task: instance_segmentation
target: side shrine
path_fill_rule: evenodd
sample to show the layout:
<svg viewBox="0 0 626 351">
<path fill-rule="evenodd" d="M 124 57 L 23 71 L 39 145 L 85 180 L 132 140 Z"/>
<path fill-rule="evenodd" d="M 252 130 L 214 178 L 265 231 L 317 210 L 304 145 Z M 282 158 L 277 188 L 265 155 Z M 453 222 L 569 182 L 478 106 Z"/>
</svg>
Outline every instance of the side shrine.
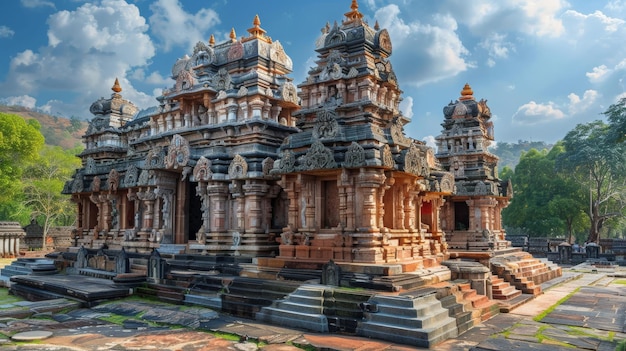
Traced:
<svg viewBox="0 0 626 351">
<path fill-rule="evenodd" d="M 264 322 L 322 332 L 341 332 L 427 347 L 456 336 L 501 311 L 506 312 L 542 292 L 539 284 L 561 275 L 561 268 L 511 247 L 503 229 L 500 213 L 512 197 L 512 185 L 497 178 L 497 157 L 487 149 L 495 137 L 486 100 L 476 101 L 468 84 L 462 89 L 460 98 L 443 109 L 442 134 L 437 137 L 437 151 L 406 135 L 403 128 L 409 121 L 398 108 L 403 95 L 391 63 L 392 45 L 388 30 L 367 24 L 354 0 L 341 23 L 327 24 L 316 42 L 317 61 L 304 82 L 296 86 L 289 76 L 293 65 L 280 43 L 267 35 L 257 15 L 247 33 L 239 39 L 233 29 L 227 42 L 198 42 L 191 54 L 180 59 L 172 66 L 173 85 L 158 98 L 158 105 L 142 111 L 122 96 L 122 88 L 116 79 L 110 99 L 100 98 L 90 106 L 94 116 L 84 137 L 83 165 L 64 188 L 78 208 L 74 246 L 54 258 L 69 273 L 101 278 L 107 293 L 81 292 L 80 286 L 66 287 L 67 279 L 54 280 L 54 275 L 12 277 L 11 290 L 17 295 L 43 297 L 51 290 L 59 294 L 69 291 L 89 305 L 130 293 L 152 296 L 177 303 L 196 304 Z"/>
</svg>

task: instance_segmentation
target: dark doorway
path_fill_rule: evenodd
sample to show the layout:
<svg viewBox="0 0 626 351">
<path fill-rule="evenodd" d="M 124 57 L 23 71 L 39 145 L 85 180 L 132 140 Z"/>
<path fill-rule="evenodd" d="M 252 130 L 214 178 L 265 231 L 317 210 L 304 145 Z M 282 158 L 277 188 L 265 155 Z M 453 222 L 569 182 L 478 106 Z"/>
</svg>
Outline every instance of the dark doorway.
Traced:
<svg viewBox="0 0 626 351">
<path fill-rule="evenodd" d="M 203 223 L 202 218 L 202 203 L 201 199 L 196 192 L 197 182 L 189 182 L 187 194 L 189 194 L 188 203 L 188 211 L 187 215 L 188 221 L 188 235 L 185 239 L 185 242 L 187 242 L 191 239 L 196 240 L 196 234 L 200 229 Z"/>
<path fill-rule="evenodd" d="M 464 231 L 469 229 L 469 208 L 466 202 L 454 202 L 455 220 L 455 227 L 454 225 L 455 230 Z"/>
<path fill-rule="evenodd" d="M 337 184 L 336 179 L 331 181 L 322 181 L 322 189 L 323 193 L 322 204 L 323 209 L 322 228 L 333 228 L 339 226 L 339 196 Z"/>
</svg>

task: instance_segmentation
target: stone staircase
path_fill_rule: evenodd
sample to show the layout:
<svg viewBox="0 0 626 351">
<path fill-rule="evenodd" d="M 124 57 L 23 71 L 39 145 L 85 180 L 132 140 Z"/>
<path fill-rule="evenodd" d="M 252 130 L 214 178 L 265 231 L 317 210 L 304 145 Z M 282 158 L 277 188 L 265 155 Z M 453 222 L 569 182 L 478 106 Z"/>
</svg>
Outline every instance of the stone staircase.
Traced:
<svg viewBox="0 0 626 351">
<path fill-rule="evenodd" d="M 506 255 L 496 256 L 490 260 L 491 272 L 506 281 L 525 294 L 530 294 L 534 296 L 541 294 L 541 289 L 540 284 L 562 275 L 562 271 L 560 267 L 546 260 L 540 260 L 535 258 L 530 254 L 526 252 L 516 252 Z"/>
<path fill-rule="evenodd" d="M 480 323 L 493 317 L 501 312 L 498 302 L 489 299 L 487 296 L 478 294 L 475 289 L 472 289 L 470 282 L 456 282 L 459 288 L 462 300 L 469 301 L 472 307 L 476 312 L 473 314 L 475 325 Z"/>
<path fill-rule="evenodd" d="M 367 303 L 370 308 L 365 311 L 365 319 L 357 329 L 357 335 L 392 341 L 422 347 L 431 347 L 447 339 L 458 336 L 457 320 L 449 316 L 449 312 L 437 298 L 435 289 L 424 289 L 416 295 L 403 295 L 399 296 L 381 295 L 375 295 Z"/>
<path fill-rule="evenodd" d="M 513 286 L 502 278 L 492 275 L 490 279 L 492 284 L 492 299 L 499 300 L 504 300 L 509 301 L 522 294 L 522 291 L 518 290 L 515 286 Z"/>
<path fill-rule="evenodd" d="M 276 325 L 295 327 L 316 332 L 325 333 L 329 333 L 329 325 L 327 317 L 324 314 L 324 293 L 327 288 L 321 285 L 302 285 L 292 293 L 282 300 L 275 301 L 272 306 L 264 307 L 256 314 L 256 320 Z"/>
</svg>

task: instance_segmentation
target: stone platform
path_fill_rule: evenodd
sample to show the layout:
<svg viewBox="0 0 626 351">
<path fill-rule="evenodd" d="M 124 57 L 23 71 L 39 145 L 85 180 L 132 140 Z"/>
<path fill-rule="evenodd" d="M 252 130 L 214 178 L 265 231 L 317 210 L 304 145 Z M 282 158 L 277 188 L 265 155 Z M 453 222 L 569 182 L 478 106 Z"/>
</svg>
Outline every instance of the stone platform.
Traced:
<svg viewBox="0 0 626 351">
<path fill-rule="evenodd" d="M 61 297 L 68 297 L 76 299 L 88 306 L 94 305 L 98 302 L 125 297 L 132 295 L 133 291 L 127 287 L 119 285 L 108 279 L 97 278 L 80 275 L 71 275 L 58 274 L 54 275 L 20 275 L 11 277 L 11 286 L 10 291 L 15 295 L 24 297 L 30 300 L 35 301 Z"/>
</svg>

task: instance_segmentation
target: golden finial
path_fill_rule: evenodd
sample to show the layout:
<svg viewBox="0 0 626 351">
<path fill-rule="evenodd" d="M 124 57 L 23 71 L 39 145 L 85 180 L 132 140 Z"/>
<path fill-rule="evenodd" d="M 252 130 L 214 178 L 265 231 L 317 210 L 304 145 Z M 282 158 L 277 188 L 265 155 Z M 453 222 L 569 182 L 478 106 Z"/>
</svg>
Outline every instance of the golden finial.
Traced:
<svg viewBox="0 0 626 351">
<path fill-rule="evenodd" d="M 122 89 L 120 85 L 117 76 L 116 78 L 113 87 L 111 88 L 114 93 L 119 93 L 123 90 Z"/>
<path fill-rule="evenodd" d="M 473 95 L 473 91 L 468 83 L 467 82 L 461 92 L 461 96 L 459 100 L 472 100 L 474 99 Z"/>
<path fill-rule="evenodd" d="M 264 34 L 267 32 L 260 27 L 261 22 L 259 17 L 257 13 L 253 21 L 253 27 L 247 30 L 250 34 L 251 35 L 247 38 L 242 38 L 242 42 L 248 41 L 253 39 L 257 39 L 265 41 L 269 43 L 271 43 L 271 38 L 270 38 Z"/>
<path fill-rule="evenodd" d="M 212 48 L 215 44 L 215 39 L 213 34 L 212 33 L 209 40 L 209 44 Z"/>
<path fill-rule="evenodd" d="M 350 23 L 361 20 L 363 16 L 358 10 L 358 4 L 357 0 L 352 0 L 351 9 L 353 10 L 344 14 L 346 15 L 347 19 L 344 23 Z"/>
<path fill-rule="evenodd" d="M 232 42 L 236 42 L 237 39 L 236 34 L 234 28 L 232 28 L 230 34 L 230 38 Z"/>
<path fill-rule="evenodd" d="M 380 27 L 378 21 L 376 20 L 374 27 L 374 28 L 376 31 L 380 30 Z"/>
</svg>

